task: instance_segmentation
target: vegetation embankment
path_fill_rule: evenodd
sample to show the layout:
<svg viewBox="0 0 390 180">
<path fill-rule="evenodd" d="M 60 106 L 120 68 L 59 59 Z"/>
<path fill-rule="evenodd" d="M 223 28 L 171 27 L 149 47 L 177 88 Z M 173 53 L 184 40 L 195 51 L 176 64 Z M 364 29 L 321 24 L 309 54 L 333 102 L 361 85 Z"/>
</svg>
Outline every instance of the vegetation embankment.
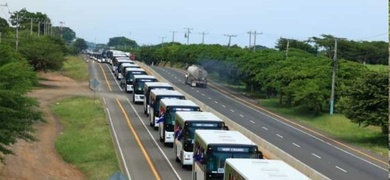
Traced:
<svg viewBox="0 0 390 180">
<path fill-rule="evenodd" d="M 182 45 L 178 43 L 170 43 L 163 46 L 158 45 L 141 47 L 137 55 L 138 59 L 148 64 L 167 64 L 171 66 L 195 64 L 200 64 L 208 71 L 212 79 L 237 89 L 258 98 L 262 105 L 284 115 L 300 120 L 309 125 L 330 133 L 334 137 L 359 145 L 381 154 L 387 154 L 388 118 L 388 71 L 379 70 L 388 63 L 387 42 L 358 42 L 344 39 L 338 41 L 338 62 L 333 62 L 334 43 L 336 38 L 330 35 L 323 35 L 319 37 L 312 37 L 307 41 L 289 40 L 289 48 L 286 47 L 286 39 L 280 38 L 274 50 L 260 46 L 254 53 L 251 49 L 234 46 L 229 47 L 218 45 Z M 337 67 L 333 114 L 329 116 L 332 74 L 332 67 Z"/>
<path fill-rule="evenodd" d="M 12 154 L 11 145 L 16 143 L 18 139 L 23 139 L 28 141 L 32 141 L 36 140 L 33 134 L 34 131 L 33 124 L 38 121 L 43 121 L 42 113 L 39 110 L 37 100 L 27 96 L 27 93 L 36 87 L 39 86 L 37 72 L 42 71 L 57 71 L 62 69 L 66 60 L 65 56 L 78 53 L 87 48 L 86 42 L 82 39 L 76 37 L 76 33 L 68 27 L 59 27 L 53 26 L 48 32 L 48 28 L 44 28 L 42 23 L 34 23 L 32 27 L 30 19 L 34 19 L 42 22 L 44 21 L 51 24 L 50 19 L 46 14 L 40 12 L 34 13 L 23 9 L 19 11 L 12 12 L 9 21 L 0 17 L 0 30 L 1 34 L 0 53 L 0 83 L 0 119 L 7 119 L 7 121 L 0 121 L 0 160 L 4 160 L 4 155 Z M 65 63 L 65 68 L 74 66 L 71 60 Z M 16 36 L 16 27 L 18 27 L 19 32 Z"/>
<path fill-rule="evenodd" d="M 51 109 L 59 119 L 63 128 L 63 130 L 56 142 L 56 149 L 64 160 L 75 165 L 77 167 L 90 179 L 106 179 L 117 170 L 119 170 L 118 163 L 113 142 L 109 131 L 109 127 L 105 117 L 101 102 L 97 99 L 82 97 L 71 97 L 73 98 L 64 99 L 51 105 Z"/>
<path fill-rule="evenodd" d="M 87 81 L 89 80 L 89 76 L 87 64 L 85 62 L 82 56 L 67 56 L 63 68 L 63 74 L 75 80 L 82 81 Z"/>
</svg>

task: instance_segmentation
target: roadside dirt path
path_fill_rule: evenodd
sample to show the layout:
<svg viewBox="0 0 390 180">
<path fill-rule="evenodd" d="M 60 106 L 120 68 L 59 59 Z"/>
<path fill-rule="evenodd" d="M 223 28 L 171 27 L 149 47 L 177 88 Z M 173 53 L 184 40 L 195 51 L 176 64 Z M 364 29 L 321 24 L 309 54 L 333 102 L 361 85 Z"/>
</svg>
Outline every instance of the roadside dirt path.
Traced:
<svg viewBox="0 0 390 180">
<path fill-rule="evenodd" d="M 40 84 L 44 87 L 33 91 L 29 95 L 38 99 L 40 103 L 40 107 L 43 113 L 47 123 L 37 123 L 35 126 L 36 131 L 35 136 L 39 141 L 29 143 L 21 140 L 12 146 L 15 155 L 9 155 L 5 157 L 6 165 L 0 165 L 0 180 L 61 180 L 63 179 L 82 180 L 86 178 L 82 172 L 71 165 L 63 161 L 55 150 L 55 141 L 61 131 L 61 127 L 58 121 L 50 111 L 49 106 L 51 103 L 63 98 L 76 95 L 94 96 L 88 87 L 88 82 L 78 82 L 57 73 L 40 73 Z"/>
</svg>

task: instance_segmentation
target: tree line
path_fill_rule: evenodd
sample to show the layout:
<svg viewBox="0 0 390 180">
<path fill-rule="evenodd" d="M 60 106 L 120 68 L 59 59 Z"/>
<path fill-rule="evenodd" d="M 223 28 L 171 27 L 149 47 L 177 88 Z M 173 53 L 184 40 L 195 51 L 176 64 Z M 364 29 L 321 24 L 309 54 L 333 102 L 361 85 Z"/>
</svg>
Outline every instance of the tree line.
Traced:
<svg viewBox="0 0 390 180">
<path fill-rule="evenodd" d="M 34 13 L 23 9 L 12 13 L 8 21 L 4 19 L 0 18 L 0 31 L 1 35 L 0 44 L 0 117 L 0 160 L 4 162 L 4 155 L 13 153 L 9 147 L 20 139 L 31 141 L 35 140 L 33 133 L 34 131 L 33 124 L 38 121 L 44 121 L 42 114 L 38 108 L 39 105 L 36 99 L 27 96 L 28 92 L 38 85 L 38 78 L 37 71 L 43 71 L 60 70 L 63 66 L 65 60 L 65 56 L 69 54 L 76 54 L 87 48 L 84 40 L 80 38 L 76 38 L 76 33 L 68 27 L 52 27 L 49 31 L 44 23 L 36 23 L 35 20 L 43 20 L 50 23 L 50 18 L 45 14 L 40 12 Z M 33 18 L 34 23 L 30 23 Z"/>
<path fill-rule="evenodd" d="M 333 61 L 335 37 L 328 35 L 322 35 L 318 37 L 312 37 L 307 41 L 301 41 L 282 38 L 278 40 L 274 49 L 263 48 L 254 52 L 250 49 L 236 46 L 206 45 L 201 44 L 183 45 L 176 43 L 167 43 L 163 45 L 147 46 L 141 47 L 137 54 L 138 59 L 148 64 L 158 64 L 162 62 L 169 62 L 173 64 L 200 64 L 216 79 L 232 84 L 245 86 L 246 90 L 263 98 L 278 98 L 279 104 L 290 107 L 302 106 L 315 115 L 329 112 L 332 74 L 332 67 L 337 66 L 335 89 L 335 112 L 345 114 L 351 121 L 363 126 L 373 125 L 381 127 L 384 134 L 388 134 L 388 71 L 373 71 L 364 64 L 388 64 L 388 45 L 384 42 L 355 41 L 343 39 L 338 39 L 338 62 Z M 289 44 L 287 50 L 287 40 Z"/>
</svg>

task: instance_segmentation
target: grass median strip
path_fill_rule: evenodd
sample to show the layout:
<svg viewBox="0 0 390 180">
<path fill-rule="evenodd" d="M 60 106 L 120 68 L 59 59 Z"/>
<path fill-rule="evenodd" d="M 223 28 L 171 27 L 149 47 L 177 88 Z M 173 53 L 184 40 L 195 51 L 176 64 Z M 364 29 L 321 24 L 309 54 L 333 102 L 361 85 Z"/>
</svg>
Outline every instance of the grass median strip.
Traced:
<svg viewBox="0 0 390 180">
<path fill-rule="evenodd" d="M 64 160 L 74 165 L 78 168 L 90 179 L 106 179 L 116 171 L 119 170 L 118 162 L 116 157 L 115 150 L 109 130 L 109 127 L 105 117 L 101 102 L 99 100 L 85 97 L 73 97 L 64 99 L 51 105 L 51 109 L 62 124 L 63 130 L 56 142 L 56 149 Z"/>
</svg>

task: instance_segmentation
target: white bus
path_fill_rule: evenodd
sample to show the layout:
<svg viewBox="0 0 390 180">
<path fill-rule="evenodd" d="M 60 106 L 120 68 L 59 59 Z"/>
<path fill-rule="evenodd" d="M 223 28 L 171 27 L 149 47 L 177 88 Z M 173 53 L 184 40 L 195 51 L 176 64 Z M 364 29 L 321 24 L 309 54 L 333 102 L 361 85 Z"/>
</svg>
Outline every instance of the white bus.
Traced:
<svg viewBox="0 0 390 180">
<path fill-rule="evenodd" d="M 125 89 L 125 92 L 133 92 L 133 83 L 134 75 L 147 75 L 146 71 L 144 69 L 140 68 L 126 68 L 125 71 L 125 78 L 122 78 L 121 83 L 121 87 Z"/>
<path fill-rule="evenodd" d="M 262 159 L 263 157 L 262 153 L 259 149 L 257 145 L 241 133 L 237 131 L 211 130 L 196 130 L 194 140 L 194 156 L 192 168 L 192 180 L 213 180 L 217 179 L 222 180 L 224 173 L 224 166 L 226 158 L 239 158 L 258 159 Z"/>
<path fill-rule="evenodd" d="M 144 98 L 145 96 L 143 103 L 144 101 L 144 114 L 148 116 L 149 114 L 149 99 L 150 91 L 154 89 L 161 89 L 170 90 L 174 90 L 173 86 L 168 83 L 164 82 L 146 82 L 144 85 Z"/>
<path fill-rule="evenodd" d="M 155 128 L 153 129 L 157 130 L 158 129 L 159 123 L 156 122 L 158 121 L 160 114 L 160 103 L 161 99 L 180 99 L 184 100 L 185 98 L 185 96 L 179 92 L 175 90 L 163 90 L 155 89 L 150 91 L 149 100 L 149 110 L 150 114 L 149 118 L 150 122 L 150 126 Z"/>
<path fill-rule="evenodd" d="M 124 63 L 120 64 L 120 66 L 118 68 L 117 75 L 116 73 L 116 77 L 119 81 L 120 80 L 124 77 L 123 73 L 124 74 L 126 68 L 140 68 L 140 66 L 135 64 L 133 64 L 133 62 L 131 63 Z"/>
<path fill-rule="evenodd" d="M 190 100 L 168 99 L 164 99 L 160 100 L 160 117 L 158 121 L 159 125 L 158 130 L 159 128 L 159 133 L 160 141 L 164 143 L 164 145 L 172 144 L 174 139 L 173 134 L 174 129 L 175 112 L 180 111 L 200 111 L 200 107 L 192 101 Z"/>
<path fill-rule="evenodd" d="M 123 63 L 132 63 L 133 61 L 129 59 L 122 59 L 116 60 L 118 59 L 114 59 L 113 63 L 112 67 L 113 65 L 113 70 L 115 77 L 118 73 L 119 66 Z"/>
<path fill-rule="evenodd" d="M 173 144 L 175 159 L 176 157 L 176 162 L 180 162 L 183 169 L 186 166 L 192 166 L 193 160 L 193 146 L 194 140 L 195 130 L 200 129 L 222 130 L 227 129 L 224 122 L 214 114 L 210 112 L 191 112 L 181 111 L 176 113 L 175 117 L 174 134 L 174 144 Z"/>
<path fill-rule="evenodd" d="M 252 159 L 245 159 L 236 158 L 232 159 L 226 159 L 225 166 L 225 171 L 223 180 L 260 180 L 258 179 L 265 180 L 310 180 L 307 176 L 300 172 L 281 160 Z"/>
<path fill-rule="evenodd" d="M 157 78 L 151 75 L 134 75 L 133 84 L 133 89 L 134 87 L 133 94 L 133 102 L 136 103 L 142 103 L 144 100 L 144 92 L 143 87 L 144 89 L 144 83 L 147 82 L 157 82 Z"/>
</svg>

